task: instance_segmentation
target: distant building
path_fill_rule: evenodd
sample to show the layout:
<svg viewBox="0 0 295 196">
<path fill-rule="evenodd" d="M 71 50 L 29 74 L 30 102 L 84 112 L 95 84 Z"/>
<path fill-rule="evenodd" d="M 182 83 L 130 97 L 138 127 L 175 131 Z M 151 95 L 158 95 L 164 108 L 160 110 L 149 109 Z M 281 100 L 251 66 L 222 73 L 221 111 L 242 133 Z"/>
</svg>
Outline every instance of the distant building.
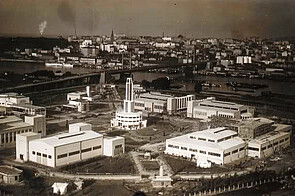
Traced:
<svg viewBox="0 0 295 196">
<path fill-rule="evenodd" d="M 276 152 L 281 151 L 290 146 L 290 133 L 286 132 L 276 131 L 275 131 L 256 137 L 256 138 L 249 141 L 247 150 L 248 152 L 248 156 L 253 157 L 260 158 L 264 158 L 272 155 Z"/>
<path fill-rule="evenodd" d="M 132 78 L 127 78 L 126 85 L 126 92 L 124 103 L 124 107 L 123 111 L 118 110 L 116 113 L 115 118 L 111 120 L 111 127 L 116 127 L 121 129 L 130 130 L 134 130 L 144 128 L 146 127 L 147 121 L 142 119 L 142 113 L 140 112 L 134 112 L 134 95 Z"/>
<path fill-rule="evenodd" d="M 290 146 L 290 139 L 292 132 L 292 125 L 278 124 L 274 123 L 274 121 L 268 119 L 262 118 L 255 118 L 253 119 L 245 120 L 238 124 L 235 129 L 238 131 L 240 137 L 244 138 L 248 143 L 248 156 L 253 157 L 262 158 L 270 156 L 274 154 L 275 152 L 280 151 Z"/>
<path fill-rule="evenodd" d="M 247 144 L 238 135 L 235 131 L 232 131 L 225 128 L 216 128 L 214 129 L 209 129 L 202 131 L 195 132 L 172 138 L 166 140 L 166 148 L 165 153 L 172 155 L 185 157 L 195 159 L 200 166 L 209 164 L 213 163 L 222 165 L 230 163 L 234 161 L 238 161 L 247 156 L 246 151 Z"/>
<path fill-rule="evenodd" d="M 87 86 L 86 89 L 86 91 L 76 92 L 72 92 L 67 94 L 67 98 L 68 104 L 63 105 L 63 107 L 71 109 L 74 109 L 78 111 L 83 113 L 89 111 L 89 102 L 93 101 L 94 99 L 94 95 L 93 97 L 91 91 L 90 86 Z"/>
<path fill-rule="evenodd" d="M 252 63 L 252 58 L 249 56 L 238 56 L 236 62 L 238 64 L 248 64 Z"/>
<path fill-rule="evenodd" d="M 25 120 L 23 121 L 22 119 L 15 116 L 5 116 L 0 118 L 0 142 L 1 146 L 5 146 L 10 144 L 14 144 L 16 140 L 16 134 L 31 132 L 38 133 L 43 136 L 47 135 L 46 134 L 46 121 L 45 116 L 39 115 L 35 115 L 37 116 L 25 116 Z"/>
<path fill-rule="evenodd" d="M 0 97 L 0 106 L 6 107 L 10 108 L 12 113 L 18 116 L 25 115 L 35 115 L 39 114 L 40 115 L 46 115 L 46 109 L 47 108 L 43 107 L 32 105 L 32 102 L 31 102 L 29 97 L 26 97 L 22 95 L 20 95 L 16 93 L 9 93 L 5 94 L 1 94 Z"/>
<path fill-rule="evenodd" d="M 208 98 L 200 100 L 193 100 L 188 102 L 187 111 L 187 117 L 190 118 L 194 118 L 207 119 L 214 116 L 237 119 L 244 119 L 251 118 L 254 116 L 254 112 L 255 108 L 253 107 L 238 104 L 230 102 L 218 101 L 213 97 Z"/>
<path fill-rule="evenodd" d="M 17 168 L 5 165 L 1 165 L 0 168 L 0 183 L 11 184 L 16 184 L 20 182 L 21 180 L 22 170 L 18 169 Z"/>
</svg>

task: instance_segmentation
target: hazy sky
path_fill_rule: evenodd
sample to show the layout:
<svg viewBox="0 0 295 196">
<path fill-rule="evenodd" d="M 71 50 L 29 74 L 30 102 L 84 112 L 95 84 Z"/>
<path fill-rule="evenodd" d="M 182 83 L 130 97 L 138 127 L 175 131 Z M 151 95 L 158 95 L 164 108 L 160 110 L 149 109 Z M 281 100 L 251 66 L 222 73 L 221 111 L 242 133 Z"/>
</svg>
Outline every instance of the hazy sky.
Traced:
<svg viewBox="0 0 295 196">
<path fill-rule="evenodd" d="M 277 37 L 295 35 L 295 0 L 0 0 L 0 34 L 39 35 L 39 24 L 46 20 L 48 25 L 44 31 L 44 36 L 55 35 L 63 35 L 74 34 L 74 26 L 76 25 L 77 35 L 110 35 L 112 28 L 117 34 L 142 35 L 162 35 L 163 31 L 167 35 L 173 36 L 181 34 L 190 37 L 240 37 L 257 35 L 264 37 Z"/>
</svg>

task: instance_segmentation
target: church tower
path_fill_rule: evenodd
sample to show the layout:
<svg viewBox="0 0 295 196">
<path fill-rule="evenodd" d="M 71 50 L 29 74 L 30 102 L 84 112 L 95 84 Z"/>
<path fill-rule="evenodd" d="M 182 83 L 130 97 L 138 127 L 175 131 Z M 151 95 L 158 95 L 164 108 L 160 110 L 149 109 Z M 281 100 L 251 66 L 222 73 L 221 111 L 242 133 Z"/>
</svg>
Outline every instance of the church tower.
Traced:
<svg viewBox="0 0 295 196">
<path fill-rule="evenodd" d="M 110 42 L 114 42 L 114 34 L 112 29 L 110 40 L 112 41 Z"/>
</svg>

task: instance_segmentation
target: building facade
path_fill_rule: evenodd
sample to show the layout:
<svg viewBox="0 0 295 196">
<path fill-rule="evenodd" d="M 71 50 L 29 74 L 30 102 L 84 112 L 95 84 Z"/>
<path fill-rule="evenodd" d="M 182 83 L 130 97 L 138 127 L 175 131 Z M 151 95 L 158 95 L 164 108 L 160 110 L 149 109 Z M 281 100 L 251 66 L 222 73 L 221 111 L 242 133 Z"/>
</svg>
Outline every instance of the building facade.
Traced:
<svg viewBox="0 0 295 196">
<path fill-rule="evenodd" d="M 245 119 L 252 118 L 254 115 L 255 108 L 253 107 L 238 104 L 229 102 L 218 101 L 213 97 L 211 97 L 206 99 L 189 101 L 188 103 L 187 112 L 187 117 L 190 118 L 208 119 L 209 118 L 215 116 L 227 118 L 240 119 Z"/>
<path fill-rule="evenodd" d="M 31 116 L 25 116 L 25 120 L 24 121 L 20 118 L 16 116 L 12 115 L 14 116 L 5 116 L 0 119 L 0 145 L 2 146 L 13 145 L 16 141 L 16 135 L 21 133 L 25 133 L 32 132 L 39 133 L 43 136 L 47 135 L 46 134 L 46 121 L 45 116 L 41 115 Z"/>
<path fill-rule="evenodd" d="M 139 95 L 139 98 L 135 99 L 134 102 L 135 102 L 134 107 L 136 111 L 140 111 L 150 113 L 167 113 L 171 115 L 176 113 L 179 112 L 186 111 L 187 107 L 189 101 L 191 101 L 195 99 L 195 95 L 190 95 L 179 97 L 175 97 L 171 95 L 164 94 L 155 92 L 150 92 L 152 93 L 144 93 Z"/>
<path fill-rule="evenodd" d="M 202 131 L 195 132 L 172 138 L 166 140 L 166 148 L 165 153 L 167 154 L 195 159 L 200 163 L 213 163 L 222 165 L 226 164 L 243 159 L 246 155 L 246 150 L 247 144 L 238 135 L 235 131 L 232 131 L 225 128 L 217 128 L 213 129 L 209 129 Z"/>
<path fill-rule="evenodd" d="M 38 115 L 36 114 L 42 115 L 46 115 L 46 109 L 43 107 L 32 105 L 32 102 L 31 102 L 29 97 L 26 97 L 22 95 L 20 95 L 16 93 L 8 93 L 6 94 L 1 94 L 0 97 L 0 106 L 6 107 L 10 108 L 12 113 L 18 116 L 25 115 Z"/>
<path fill-rule="evenodd" d="M 116 137 L 104 137 L 103 143 L 103 147 L 104 151 L 103 155 L 107 156 L 111 156 L 112 157 L 121 154 L 125 152 L 125 138 L 123 137 L 118 136 Z"/>
</svg>

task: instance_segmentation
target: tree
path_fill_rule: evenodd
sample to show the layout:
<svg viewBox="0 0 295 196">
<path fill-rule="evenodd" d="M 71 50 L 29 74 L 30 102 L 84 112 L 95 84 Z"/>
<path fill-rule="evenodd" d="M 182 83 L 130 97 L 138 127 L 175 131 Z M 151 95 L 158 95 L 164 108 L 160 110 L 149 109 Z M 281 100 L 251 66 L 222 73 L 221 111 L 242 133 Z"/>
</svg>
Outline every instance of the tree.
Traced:
<svg viewBox="0 0 295 196">
<path fill-rule="evenodd" d="M 165 77 L 161 78 L 159 78 L 152 81 L 152 84 L 151 84 L 154 89 L 159 90 L 157 89 L 164 90 L 169 89 L 170 85 L 170 81 L 169 78 Z"/>
<path fill-rule="evenodd" d="M 199 93 L 200 92 L 202 91 L 202 84 L 201 83 L 197 81 L 196 83 L 195 81 L 195 85 L 194 88 L 195 92 Z"/>
<path fill-rule="evenodd" d="M 149 81 L 145 80 L 144 79 L 141 83 L 142 87 L 146 89 L 150 88 L 151 84 Z"/>
</svg>

